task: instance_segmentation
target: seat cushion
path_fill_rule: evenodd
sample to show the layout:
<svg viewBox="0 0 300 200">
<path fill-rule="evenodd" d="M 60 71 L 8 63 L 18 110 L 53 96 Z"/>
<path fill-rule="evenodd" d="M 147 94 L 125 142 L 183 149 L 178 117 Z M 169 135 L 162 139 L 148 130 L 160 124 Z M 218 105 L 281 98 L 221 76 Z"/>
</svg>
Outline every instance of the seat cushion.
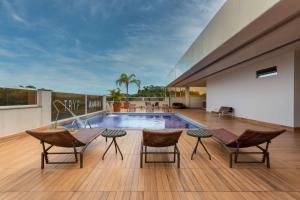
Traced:
<svg viewBox="0 0 300 200">
<path fill-rule="evenodd" d="M 73 135 L 76 139 L 85 144 L 88 144 L 89 143 L 96 138 L 101 135 L 101 133 L 105 130 L 103 129 L 78 129 L 80 130 L 76 131 Z"/>
<path fill-rule="evenodd" d="M 235 143 L 235 142 L 238 137 L 234 134 L 224 129 L 214 129 L 216 130 L 211 130 L 212 136 L 212 138 L 221 143 L 226 144 L 224 145 L 229 145 Z"/>
</svg>

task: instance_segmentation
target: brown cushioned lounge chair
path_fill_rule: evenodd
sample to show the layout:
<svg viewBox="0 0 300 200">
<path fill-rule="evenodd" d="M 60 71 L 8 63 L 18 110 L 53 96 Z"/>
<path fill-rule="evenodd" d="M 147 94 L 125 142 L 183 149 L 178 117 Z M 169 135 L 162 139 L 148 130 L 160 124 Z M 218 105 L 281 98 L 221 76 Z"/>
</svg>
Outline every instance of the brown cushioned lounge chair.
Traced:
<svg viewBox="0 0 300 200">
<path fill-rule="evenodd" d="M 83 154 L 88 145 L 95 139 L 104 131 L 100 129 L 81 129 L 72 134 L 67 130 L 59 130 L 37 131 L 29 131 L 31 130 L 26 131 L 28 134 L 36 138 L 41 142 L 43 150 L 41 154 L 41 168 L 44 169 L 44 163 L 49 164 L 62 164 L 77 163 L 78 159 L 77 154 L 81 155 L 80 156 L 80 168 L 84 167 L 83 166 Z M 65 162 L 55 162 L 49 161 L 48 154 L 74 154 L 75 158 L 75 161 Z M 48 152 L 54 146 L 69 148 L 73 148 L 73 152 Z M 77 148 L 82 148 L 78 153 Z M 45 143 L 50 145 L 46 147 Z"/>
<path fill-rule="evenodd" d="M 177 156 L 177 167 L 180 168 L 180 152 L 177 146 L 177 144 L 182 132 L 182 130 L 143 130 L 143 136 L 141 145 L 140 158 L 140 166 L 142 169 L 143 165 L 143 157 L 145 154 L 145 163 L 175 163 L 176 161 L 176 154 Z M 174 156 L 172 161 L 148 161 L 147 159 L 147 155 L 150 154 L 173 154 Z M 168 147 L 170 146 L 174 146 L 174 151 L 170 152 L 151 152 L 147 151 L 147 147 Z"/>
<path fill-rule="evenodd" d="M 238 136 L 224 129 L 217 129 L 212 131 L 212 138 L 218 142 L 222 144 L 229 153 L 229 165 L 231 169 L 233 161 L 233 154 L 234 156 L 234 163 L 266 163 L 268 168 L 270 168 L 270 158 L 268 150 L 270 144 L 272 139 L 285 132 L 285 130 L 271 131 L 258 131 L 246 129 L 242 135 Z M 238 161 L 239 154 L 262 154 L 262 161 Z M 249 147 L 256 147 L 261 151 L 255 152 L 240 152 L 240 148 L 246 148 Z M 266 144 L 265 148 L 261 147 L 260 145 L 265 143 Z"/>
</svg>

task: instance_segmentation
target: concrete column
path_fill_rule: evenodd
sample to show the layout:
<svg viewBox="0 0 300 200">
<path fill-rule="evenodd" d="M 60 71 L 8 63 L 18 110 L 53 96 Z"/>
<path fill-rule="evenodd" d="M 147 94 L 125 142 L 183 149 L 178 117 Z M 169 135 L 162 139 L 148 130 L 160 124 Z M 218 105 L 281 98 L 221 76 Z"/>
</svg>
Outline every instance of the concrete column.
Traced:
<svg viewBox="0 0 300 200">
<path fill-rule="evenodd" d="M 106 96 L 103 96 L 102 99 L 102 110 L 106 111 L 107 109 L 106 100 Z"/>
<path fill-rule="evenodd" d="M 37 95 L 37 102 L 39 107 L 40 105 L 41 109 L 41 126 L 49 125 L 51 122 L 51 118 L 52 110 L 51 112 L 52 104 L 52 91 L 46 90 L 38 90 Z"/>
<path fill-rule="evenodd" d="M 189 91 L 189 87 L 185 87 L 185 105 L 188 107 L 190 107 L 190 98 Z"/>
<path fill-rule="evenodd" d="M 88 95 L 85 95 L 85 114 L 89 113 L 88 112 L 88 105 L 89 107 L 88 102 Z"/>
</svg>

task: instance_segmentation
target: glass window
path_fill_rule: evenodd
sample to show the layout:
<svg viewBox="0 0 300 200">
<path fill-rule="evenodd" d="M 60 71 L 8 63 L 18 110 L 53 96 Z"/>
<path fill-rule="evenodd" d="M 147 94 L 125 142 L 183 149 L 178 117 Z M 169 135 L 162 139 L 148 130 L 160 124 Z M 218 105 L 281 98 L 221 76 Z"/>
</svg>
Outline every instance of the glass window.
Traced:
<svg viewBox="0 0 300 200">
<path fill-rule="evenodd" d="M 102 102 L 102 96 L 100 96 L 88 95 L 87 98 L 87 112 L 89 113 L 96 112 L 102 110 L 103 107 Z"/>
<path fill-rule="evenodd" d="M 0 106 L 11 106 L 30 105 L 36 105 L 37 103 L 37 92 L 36 90 L 24 89 L 20 89 L 4 88 L 0 88 Z"/>
<path fill-rule="evenodd" d="M 53 106 L 54 101 L 56 106 L 59 111 L 58 120 L 73 117 L 73 114 L 77 115 L 76 116 L 85 114 L 85 95 L 77 94 L 66 93 L 52 92 L 52 121 L 55 121 L 57 117 L 57 113 L 58 113 L 54 105 Z"/>
</svg>

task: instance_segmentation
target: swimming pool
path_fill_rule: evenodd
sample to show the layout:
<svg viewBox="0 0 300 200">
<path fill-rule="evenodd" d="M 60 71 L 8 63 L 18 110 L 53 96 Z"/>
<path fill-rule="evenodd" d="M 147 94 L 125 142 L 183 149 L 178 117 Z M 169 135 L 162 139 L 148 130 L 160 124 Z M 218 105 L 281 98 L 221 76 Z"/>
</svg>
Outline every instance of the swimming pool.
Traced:
<svg viewBox="0 0 300 200">
<path fill-rule="evenodd" d="M 186 129 L 195 128 L 200 128 L 204 126 L 194 121 L 179 114 L 171 113 L 119 113 L 115 114 L 114 112 L 110 114 L 99 114 L 85 119 L 90 123 L 92 128 L 112 128 L 135 129 L 141 129 L 145 128 L 154 129 L 165 129 L 163 128 L 171 129 L 182 128 Z M 76 128 L 76 124 L 68 124 L 64 126 L 67 128 Z"/>
</svg>

